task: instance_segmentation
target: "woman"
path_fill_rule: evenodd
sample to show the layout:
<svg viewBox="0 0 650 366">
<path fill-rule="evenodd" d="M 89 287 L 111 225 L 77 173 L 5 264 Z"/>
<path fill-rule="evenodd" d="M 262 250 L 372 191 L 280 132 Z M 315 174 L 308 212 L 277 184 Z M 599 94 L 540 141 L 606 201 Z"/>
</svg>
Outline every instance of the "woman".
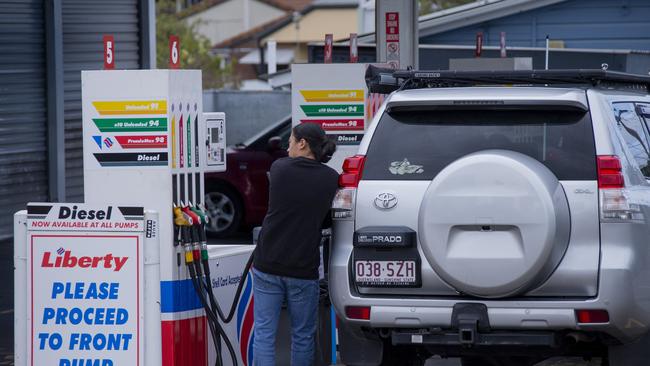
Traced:
<svg viewBox="0 0 650 366">
<path fill-rule="evenodd" d="M 294 127 L 289 141 L 288 158 L 278 159 L 270 168 L 269 206 L 254 256 L 253 270 L 255 331 L 254 338 L 254 355 L 255 365 L 266 366 L 275 365 L 275 340 L 282 303 L 286 299 L 290 315 L 292 332 L 291 366 L 311 366 L 313 361 L 317 311 L 319 294 L 318 271 L 320 260 L 319 248 L 322 225 L 328 214 L 338 186 L 338 173 L 322 163 L 329 161 L 337 146 L 326 136 L 319 124 L 306 123 Z"/>
</svg>

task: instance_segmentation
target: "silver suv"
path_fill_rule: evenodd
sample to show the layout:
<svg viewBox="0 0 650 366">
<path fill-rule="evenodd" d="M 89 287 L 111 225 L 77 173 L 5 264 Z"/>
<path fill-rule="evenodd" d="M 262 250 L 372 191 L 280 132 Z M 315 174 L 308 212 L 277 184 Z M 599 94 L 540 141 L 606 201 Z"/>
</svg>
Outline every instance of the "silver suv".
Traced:
<svg viewBox="0 0 650 366">
<path fill-rule="evenodd" d="M 331 299 L 340 318 L 339 329 L 341 359 L 347 365 L 419 365 L 432 354 L 461 358 L 463 365 L 531 365 L 551 356 L 569 355 L 601 358 L 604 365 L 650 365 L 650 184 L 650 77 L 603 71 L 524 71 L 497 73 L 403 71 L 392 73 L 371 69 L 368 76 L 370 91 L 391 92 L 363 139 L 357 156 L 346 159 L 334 208 L 334 221 L 329 278 Z"/>
</svg>

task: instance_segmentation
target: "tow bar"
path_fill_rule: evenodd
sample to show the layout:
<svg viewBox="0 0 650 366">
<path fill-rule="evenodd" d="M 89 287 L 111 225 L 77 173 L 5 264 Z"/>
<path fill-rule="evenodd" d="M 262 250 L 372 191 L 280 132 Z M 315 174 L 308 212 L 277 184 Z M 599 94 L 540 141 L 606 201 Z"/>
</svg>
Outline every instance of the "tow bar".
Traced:
<svg viewBox="0 0 650 366">
<path fill-rule="evenodd" d="M 393 331 L 391 335 L 393 345 L 407 345 L 420 344 L 436 346 L 455 346 L 465 348 L 470 348 L 478 346 L 542 346 L 553 347 L 558 346 L 553 332 L 541 331 L 515 332 L 492 330 L 489 323 L 487 308 L 484 304 L 476 303 L 457 303 L 453 309 L 450 329 L 435 328 L 412 330 L 403 330 Z"/>
</svg>

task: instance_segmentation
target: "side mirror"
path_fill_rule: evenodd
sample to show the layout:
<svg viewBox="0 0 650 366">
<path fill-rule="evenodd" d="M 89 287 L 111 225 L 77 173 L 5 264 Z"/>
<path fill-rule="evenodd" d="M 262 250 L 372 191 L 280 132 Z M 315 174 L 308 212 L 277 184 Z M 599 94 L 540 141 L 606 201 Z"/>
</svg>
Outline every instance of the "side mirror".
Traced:
<svg viewBox="0 0 650 366">
<path fill-rule="evenodd" d="M 281 138 L 277 136 L 272 136 L 268 141 L 268 146 L 267 146 L 269 151 L 274 152 L 282 149 L 282 145 L 281 147 L 282 142 Z"/>
</svg>

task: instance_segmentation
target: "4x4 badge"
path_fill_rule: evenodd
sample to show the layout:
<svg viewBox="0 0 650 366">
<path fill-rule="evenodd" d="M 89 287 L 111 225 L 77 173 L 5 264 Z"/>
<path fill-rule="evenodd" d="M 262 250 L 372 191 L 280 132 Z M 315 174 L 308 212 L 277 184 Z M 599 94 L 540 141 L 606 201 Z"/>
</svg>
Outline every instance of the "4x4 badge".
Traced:
<svg viewBox="0 0 650 366">
<path fill-rule="evenodd" d="M 378 194 L 374 201 L 375 206 L 380 209 L 390 209 L 396 206 L 398 201 L 396 196 L 394 194 L 385 192 L 383 193 Z"/>
</svg>

